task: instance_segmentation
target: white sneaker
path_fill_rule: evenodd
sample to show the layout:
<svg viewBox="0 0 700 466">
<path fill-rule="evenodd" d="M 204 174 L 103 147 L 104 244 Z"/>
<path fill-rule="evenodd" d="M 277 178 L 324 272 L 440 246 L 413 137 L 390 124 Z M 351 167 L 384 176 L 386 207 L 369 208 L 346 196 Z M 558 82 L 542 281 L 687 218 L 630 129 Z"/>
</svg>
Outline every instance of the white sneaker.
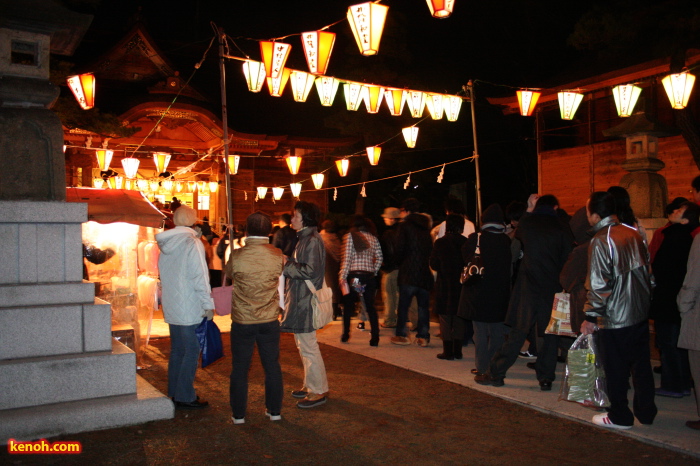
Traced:
<svg viewBox="0 0 700 466">
<path fill-rule="evenodd" d="M 632 426 L 627 426 L 614 424 L 609 418 L 607 412 L 602 414 L 597 414 L 592 417 L 592 422 L 596 425 L 612 429 L 623 430 L 627 430 L 632 428 Z"/>
<path fill-rule="evenodd" d="M 246 423 L 245 422 L 245 418 L 241 418 L 239 419 L 232 416 L 231 418 L 233 422 L 234 425 L 238 425 Z"/>
<path fill-rule="evenodd" d="M 271 421 L 278 421 L 282 419 L 282 418 L 281 414 L 271 414 L 270 412 L 266 411 L 265 414 Z"/>
</svg>

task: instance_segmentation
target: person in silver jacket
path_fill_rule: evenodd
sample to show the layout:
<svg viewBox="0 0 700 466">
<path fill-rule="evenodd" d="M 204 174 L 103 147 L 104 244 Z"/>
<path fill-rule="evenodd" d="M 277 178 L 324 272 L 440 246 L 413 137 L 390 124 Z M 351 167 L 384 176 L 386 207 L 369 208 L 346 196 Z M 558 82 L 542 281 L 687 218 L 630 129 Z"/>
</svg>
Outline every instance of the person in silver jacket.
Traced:
<svg viewBox="0 0 700 466">
<path fill-rule="evenodd" d="M 588 252 L 587 302 L 584 307 L 585 319 L 581 326 L 581 333 L 588 335 L 597 331 L 610 402 L 607 412 L 593 416 L 593 423 L 605 427 L 615 429 L 628 429 L 633 426 L 635 417 L 643 424 L 652 424 L 658 410 L 654 402 L 655 388 L 650 359 L 650 352 L 648 318 L 651 299 L 651 284 L 649 254 L 645 243 L 636 229 L 620 223 L 616 216 L 614 199 L 608 192 L 594 192 L 587 202 L 587 216 L 595 234 L 591 241 Z M 634 389 L 633 413 L 628 406 L 627 392 L 631 372 Z"/>
</svg>

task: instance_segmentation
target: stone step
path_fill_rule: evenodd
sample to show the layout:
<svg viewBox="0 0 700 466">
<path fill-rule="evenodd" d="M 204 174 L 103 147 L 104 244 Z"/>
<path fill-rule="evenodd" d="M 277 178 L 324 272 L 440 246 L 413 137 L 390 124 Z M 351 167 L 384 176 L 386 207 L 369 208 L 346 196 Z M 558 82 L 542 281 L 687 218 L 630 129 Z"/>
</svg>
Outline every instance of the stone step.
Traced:
<svg viewBox="0 0 700 466">
<path fill-rule="evenodd" d="M 135 352 L 113 339 L 111 352 L 101 352 L 0 361 L 0 378 L 3 388 L 0 392 L 0 410 L 19 408 L 110 396 L 132 394 L 136 393 L 135 376 Z"/>
<path fill-rule="evenodd" d="M 174 406 L 171 400 L 163 395 L 140 376 L 136 375 L 136 393 L 127 395 L 114 396 L 0 411 L 0 444 L 6 444 L 8 440 L 29 441 L 61 435 L 127 426 L 152 421 L 170 419 L 174 418 Z"/>
</svg>

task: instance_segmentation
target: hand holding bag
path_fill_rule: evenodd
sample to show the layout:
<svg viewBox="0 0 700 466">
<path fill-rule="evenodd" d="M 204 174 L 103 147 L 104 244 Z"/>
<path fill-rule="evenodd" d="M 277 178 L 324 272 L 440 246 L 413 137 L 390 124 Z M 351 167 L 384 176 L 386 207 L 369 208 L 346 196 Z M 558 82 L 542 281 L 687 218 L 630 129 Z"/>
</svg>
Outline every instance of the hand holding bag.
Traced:
<svg viewBox="0 0 700 466">
<path fill-rule="evenodd" d="M 574 342 L 568 352 L 565 374 L 559 399 L 576 402 L 588 407 L 594 407 L 601 408 L 610 406 L 607 391 L 605 375 L 599 356 L 599 352 L 596 347 L 594 334 L 586 335 L 581 334 Z"/>
<path fill-rule="evenodd" d="M 209 320 L 205 317 L 200 325 L 195 330 L 196 335 L 200 344 L 202 360 L 201 367 L 203 368 L 223 357 L 223 345 L 220 330 L 213 320 Z"/>
<path fill-rule="evenodd" d="M 477 245 L 473 256 L 464 268 L 459 279 L 461 284 L 467 284 L 471 285 L 476 283 L 483 278 L 484 270 L 483 260 L 480 254 L 480 237 L 481 233 L 477 233 Z"/>
<path fill-rule="evenodd" d="M 570 311 L 570 294 L 565 292 L 561 292 L 555 294 L 549 323 L 544 333 L 563 336 L 576 337 L 579 335 L 571 328 Z"/>
<path fill-rule="evenodd" d="M 313 310 L 313 327 L 317 330 L 330 323 L 333 319 L 332 296 L 332 289 L 328 287 L 324 278 L 323 287 L 318 291 L 310 280 L 305 280 L 305 282 L 312 293 L 311 302 Z"/>
</svg>

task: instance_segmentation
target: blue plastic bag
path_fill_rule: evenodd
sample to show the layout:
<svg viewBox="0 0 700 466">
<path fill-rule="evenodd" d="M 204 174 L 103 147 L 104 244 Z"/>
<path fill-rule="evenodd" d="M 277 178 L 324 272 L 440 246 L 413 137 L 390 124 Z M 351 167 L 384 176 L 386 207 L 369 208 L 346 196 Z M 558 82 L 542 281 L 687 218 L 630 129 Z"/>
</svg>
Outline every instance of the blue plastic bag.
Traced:
<svg viewBox="0 0 700 466">
<path fill-rule="evenodd" d="M 220 330 L 213 320 L 207 320 L 205 317 L 200 325 L 195 330 L 201 349 L 202 363 L 201 367 L 203 368 L 223 357 L 223 345 Z"/>
</svg>

